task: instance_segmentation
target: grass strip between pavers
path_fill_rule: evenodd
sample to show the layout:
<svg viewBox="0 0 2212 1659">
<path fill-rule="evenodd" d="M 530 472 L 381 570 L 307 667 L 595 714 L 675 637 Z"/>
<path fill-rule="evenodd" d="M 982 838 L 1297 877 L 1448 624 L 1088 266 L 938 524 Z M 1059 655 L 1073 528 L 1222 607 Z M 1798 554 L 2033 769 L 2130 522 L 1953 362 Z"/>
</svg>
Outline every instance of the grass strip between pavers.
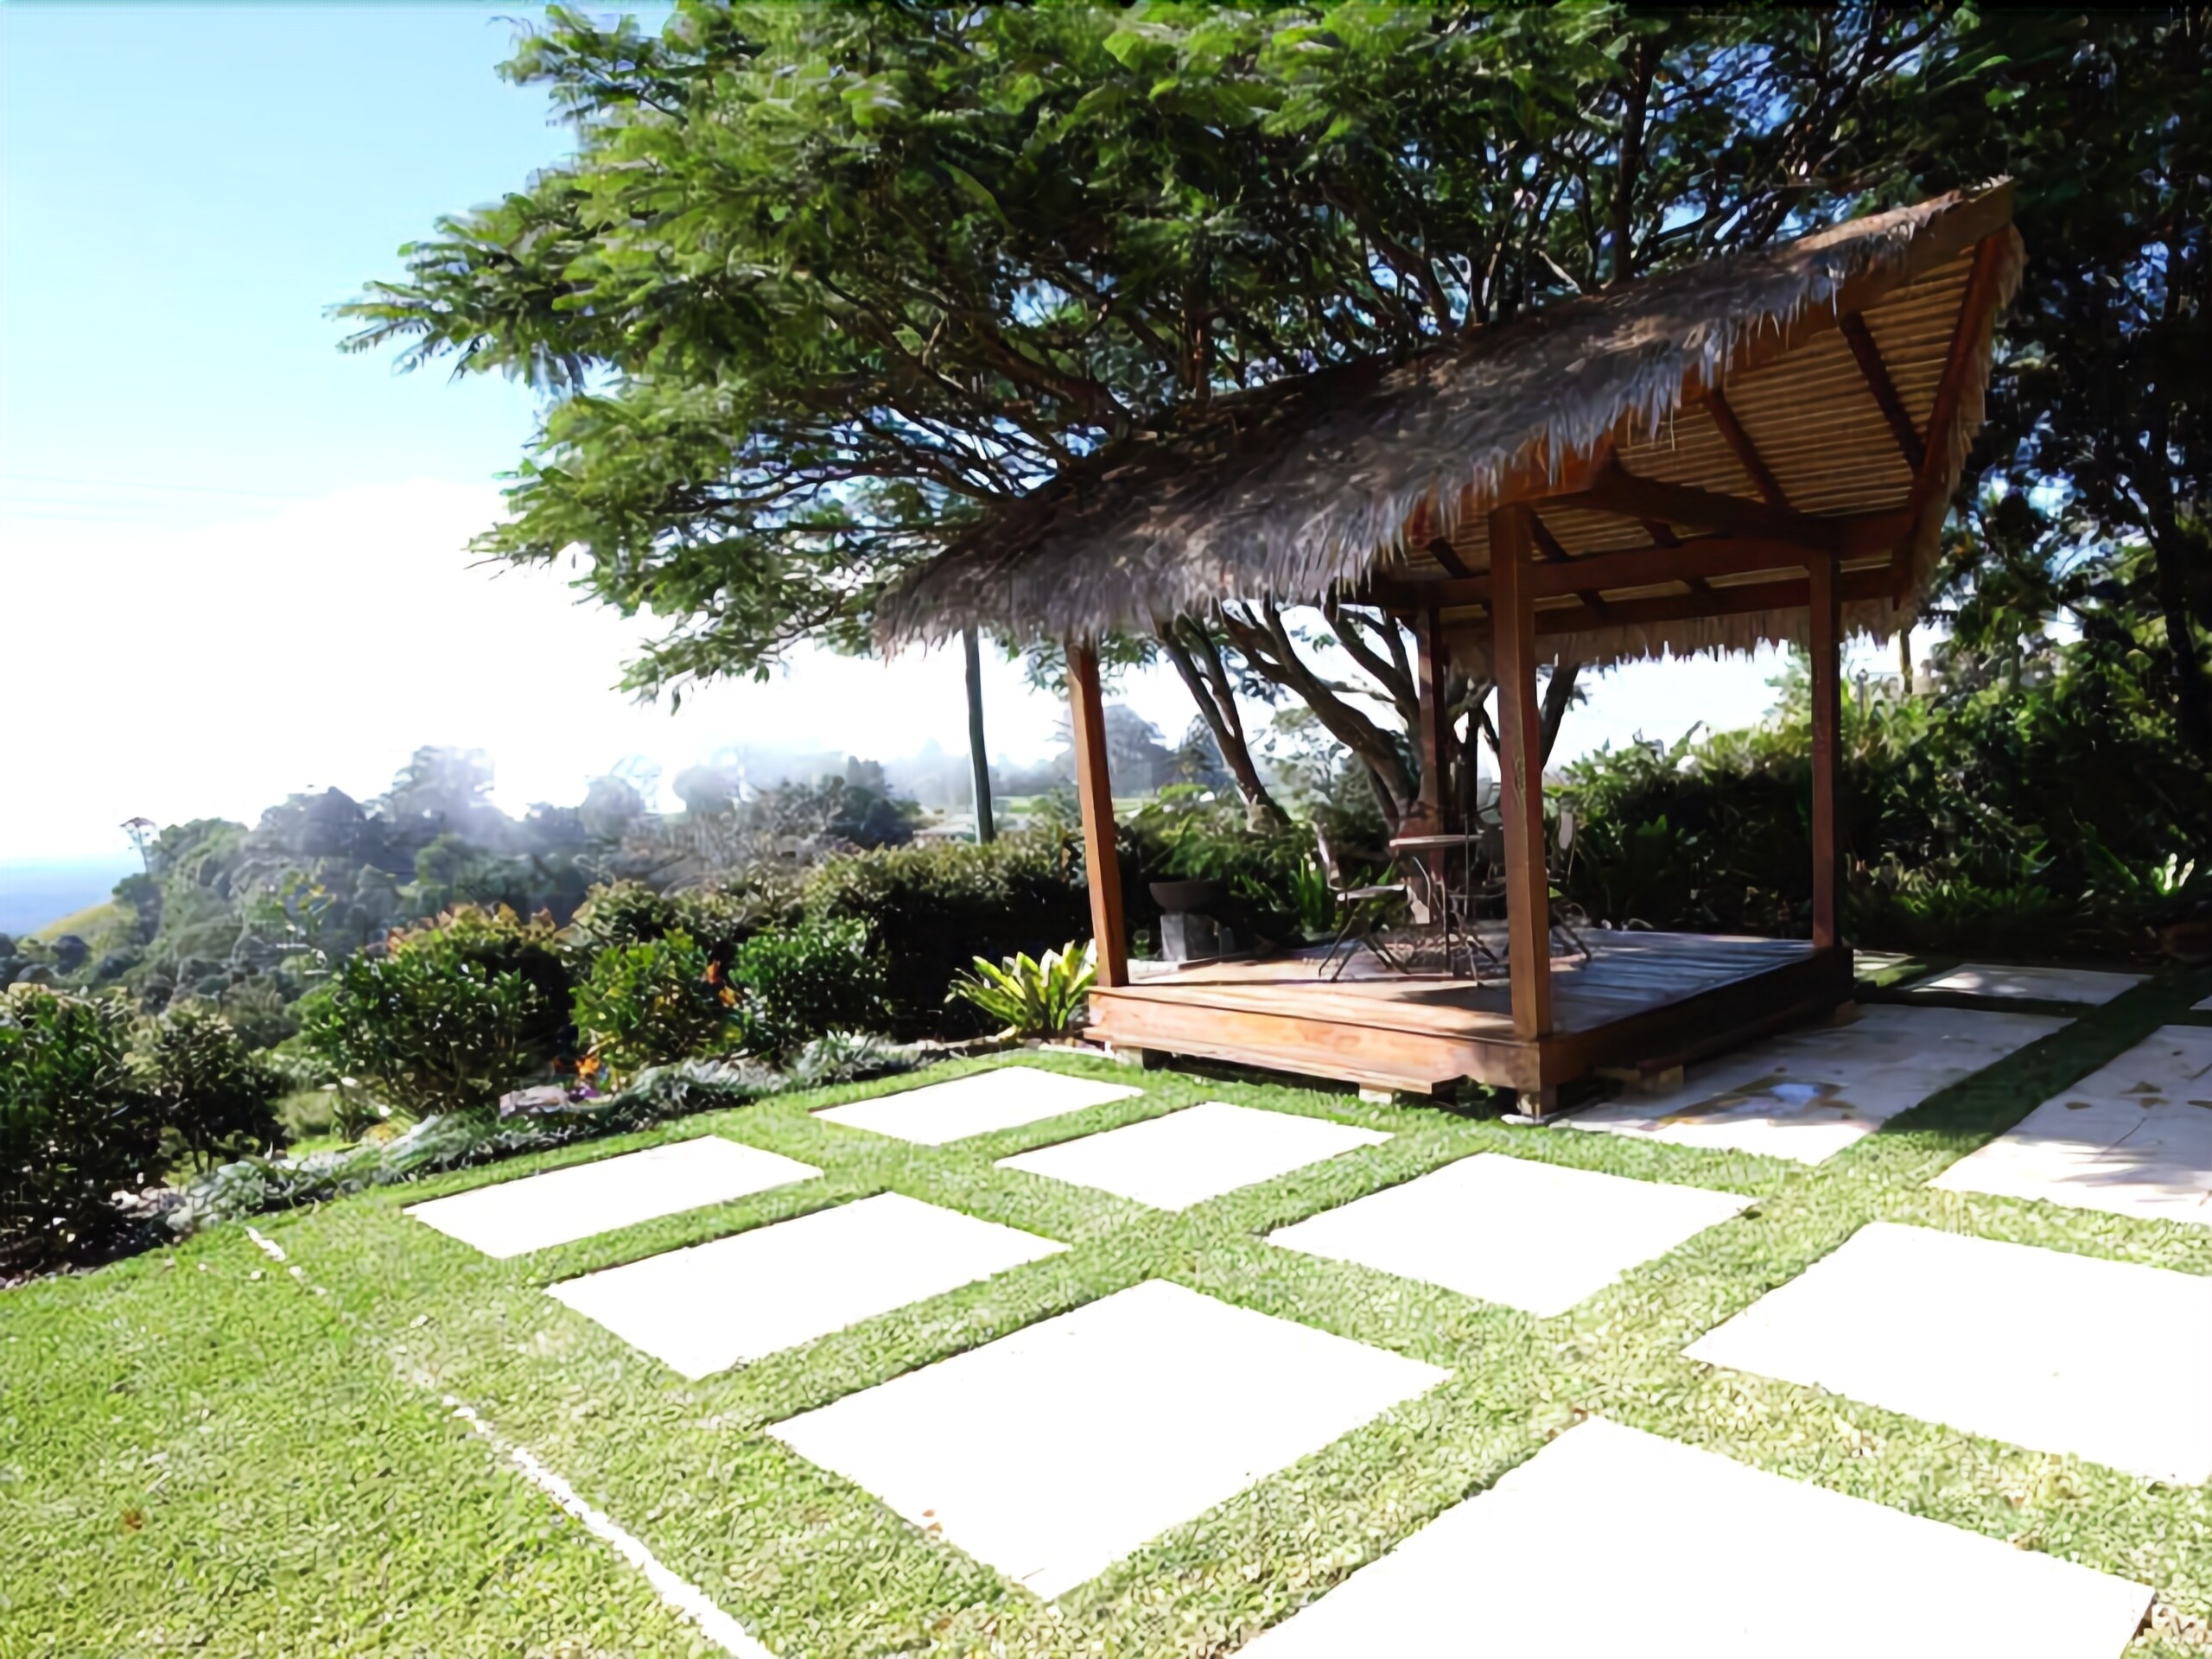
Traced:
<svg viewBox="0 0 2212 1659">
<path fill-rule="evenodd" d="M 58 1633 L 38 1654 L 158 1651 L 128 1633 L 162 1630 L 217 1653 L 295 1650 L 366 1651 L 693 1654 L 703 1645 L 613 1558 L 491 1462 L 412 1376 L 468 1402 L 789 1659 L 896 1653 L 1203 1655 L 1234 1649 L 1594 1412 L 1775 1471 L 2148 1583 L 2180 1614 L 2212 1619 L 2212 1496 L 2005 1445 L 1793 1385 L 1684 1360 L 1681 1348 L 1878 1219 L 2212 1274 L 2212 1230 L 1925 1188 L 1927 1179 L 2164 1023 L 2212 987 L 2203 975 L 2149 982 L 1927 1101 L 1821 1166 L 1574 1130 L 1513 1128 L 1480 1114 L 1028 1052 L 1013 1061 L 1144 1086 L 1144 1095 L 943 1147 L 912 1145 L 816 1120 L 810 1108 L 915 1086 L 1000 1060 L 787 1098 L 260 1222 L 329 1296 L 313 1299 L 229 1230 L 162 1255 L 0 1297 L 0 1653 L 29 1629 Z M 766 1426 L 1154 1277 L 1449 1369 L 1446 1382 L 1154 1541 L 1055 1604 L 1042 1603 L 782 1446 Z M 543 1293 L 556 1281 L 888 1191 L 1068 1243 L 1062 1253 L 698 1382 L 688 1382 Z M 1265 1232 L 1482 1151 L 1743 1193 L 1755 1204 L 1554 1320 L 1264 1243 Z M 497 1179 L 710 1132 L 818 1166 L 823 1178 L 500 1262 L 403 1217 L 403 1205 Z M 1174 1214 L 993 1165 L 995 1160 L 1214 1098 L 1389 1130 L 1395 1138 Z M 151 1494 L 149 1447 L 202 1454 Z M 2152 1635 L 2135 1653 L 2202 1653 Z"/>
</svg>

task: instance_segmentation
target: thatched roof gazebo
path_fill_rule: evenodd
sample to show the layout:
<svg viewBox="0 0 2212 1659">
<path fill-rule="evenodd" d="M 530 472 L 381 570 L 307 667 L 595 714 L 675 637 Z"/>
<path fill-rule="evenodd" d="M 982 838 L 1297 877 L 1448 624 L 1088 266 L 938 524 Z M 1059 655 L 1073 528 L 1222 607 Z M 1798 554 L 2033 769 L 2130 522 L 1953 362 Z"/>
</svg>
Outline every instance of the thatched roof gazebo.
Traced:
<svg viewBox="0 0 2212 1659">
<path fill-rule="evenodd" d="M 1426 690 L 1447 654 L 1498 683 L 1510 999 L 1470 984 L 1455 1003 L 1429 982 L 1417 996 L 1381 977 L 1321 990 L 1250 968 L 1131 984 L 1113 858 L 1089 859 L 1100 967 L 1094 1024 L 1125 1046 L 1214 1055 L 1412 1088 L 1467 1076 L 1521 1090 L 1541 1109 L 1559 1084 L 1595 1066 L 1667 1059 L 1848 995 L 1850 958 L 1837 933 L 1835 817 L 1840 639 L 1909 625 L 1936 559 L 1940 528 L 1980 417 L 1995 316 L 2018 283 L 2022 255 L 2005 185 L 1856 219 L 1787 244 L 1636 282 L 1446 341 L 1408 359 L 1356 361 L 1214 400 L 1168 430 L 1116 441 L 979 524 L 889 599 L 882 622 L 887 641 L 940 638 L 969 625 L 1070 642 L 1084 829 L 1093 850 L 1113 844 L 1096 658 L 1086 641 L 1226 601 L 1313 601 L 1332 594 L 1382 606 L 1413 625 Z M 1799 640 L 1813 658 L 1814 916 L 1811 943 L 1748 941 L 1738 973 L 1690 972 L 1674 987 L 1623 988 L 1653 978 L 1653 961 L 1580 969 L 1575 1009 L 1554 1006 L 1534 683 L 1541 662 L 1597 664 Z M 1421 734 L 1428 813 L 1441 824 L 1438 760 L 1449 741 L 1432 701 Z"/>
</svg>

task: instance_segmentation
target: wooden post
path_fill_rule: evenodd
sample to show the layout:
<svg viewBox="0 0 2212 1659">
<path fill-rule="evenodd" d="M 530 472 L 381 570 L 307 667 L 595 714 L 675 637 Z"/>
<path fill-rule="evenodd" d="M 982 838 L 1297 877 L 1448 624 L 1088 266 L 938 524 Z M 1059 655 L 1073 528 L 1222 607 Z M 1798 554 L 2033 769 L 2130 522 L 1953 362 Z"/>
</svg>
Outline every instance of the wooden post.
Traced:
<svg viewBox="0 0 2212 1659">
<path fill-rule="evenodd" d="M 1095 984 L 1109 988 L 1128 984 L 1127 947 L 1098 663 L 1095 649 L 1071 642 L 1067 648 L 1071 707 L 1071 734 L 1096 955 Z"/>
<path fill-rule="evenodd" d="M 1453 746 L 1444 698 L 1448 674 L 1448 647 L 1444 640 L 1440 608 L 1429 604 L 1414 615 L 1419 715 L 1416 736 L 1421 769 L 1420 814 L 1431 830 L 1440 833 L 1449 829 L 1451 795 L 1447 785 Z"/>
<path fill-rule="evenodd" d="M 1812 936 L 1816 950 L 1838 945 L 1838 831 L 1839 731 L 1840 709 L 1840 610 L 1834 559 L 1816 557 L 1808 563 L 1809 610 L 1808 644 L 1810 657 L 1811 731 Z"/>
<path fill-rule="evenodd" d="M 1490 521 L 1493 670 L 1497 687 L 1501 754 L 1500 803 L 1504 842 L 1511 1005 L 1516 1036 L 1525 1040 L 1548 1034 L 1552 1026 L 1548 873 L 1541 803 L 1541 717 L 1536 703 L 1533 597 L 1525 581 L 1534 551 L 1529 507 L 1513 505 L 1493 511 Z"/>
</svg>

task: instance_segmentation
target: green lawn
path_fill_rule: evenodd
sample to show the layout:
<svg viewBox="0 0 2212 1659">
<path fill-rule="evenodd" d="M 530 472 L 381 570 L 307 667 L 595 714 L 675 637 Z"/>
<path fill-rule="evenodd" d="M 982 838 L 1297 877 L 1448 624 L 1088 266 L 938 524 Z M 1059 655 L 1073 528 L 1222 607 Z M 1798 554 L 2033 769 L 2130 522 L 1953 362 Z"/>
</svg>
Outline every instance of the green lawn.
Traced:
<svg viewBox="0 0 2212 1659">
<path fill-rule="evenodd" d="M 2186 1007 L 2207 985 L 2151 983 L 1940 1096 L 1820 1167 L 1566 1131 L 1515 1128 L 1478 1116 L 1051 1056 L 1022 1060 L 1146 1085 L 1145 1096 L 942 1149 L 908 1146 L 812 1120 L 809 1107 L 912 1084 L 912 1078 L 800 1096 L 257 1223 L 302 1278 L 232 1226 L 177 1249 L 0 1295 L 0 1654 L 691 1655 L 712 1650 L 629 1567 L 515 1475 L 443 1402 L 452 1395 L 537 1456 L 787 1659 L 893 1652 L 1196 1655 L 1229 1649 L 1522 1459 L 1586 1412 L 2152 1585 L 2170 1610 L 2212 1618 L 2212 1489 L 2177 1489 L 1928 1425 L 1801 1388 L 1683 1361 L 1681 1348 L 1878 1218 L 2212 1274 L 2212 1230 L 1924 1190 L 1926 1179 Z M 1055 1605 L 1041 1604 L 768 1439 L 765 1426 L 1154 1275 L 1450 1369 L 1449 1382 L 1165 1536 Z M 705 1382 L 688 1383 L 542 1293 L 554 1281 L 880 1191 L 895 1191 L 1069 1242 L 1070 1251 Z M 1264 1243 L 1263 1231 L 1481 1150 L 1744 1192 L 1758 1205 L 1552 1321 Z M 404 1218 L 402 1205 L 489 1180 L 712 1130 L 823 1166 L 823 1179 L 500 1263 Z M 1390 1129 L 1393 1141 L 1173 1215 L 991 1166 L 1007 1154 L 1214 1097 Z M 2150 1637 L 2140 1654 L 2202 1654 L 2202 1645 Z"/>
</svg>

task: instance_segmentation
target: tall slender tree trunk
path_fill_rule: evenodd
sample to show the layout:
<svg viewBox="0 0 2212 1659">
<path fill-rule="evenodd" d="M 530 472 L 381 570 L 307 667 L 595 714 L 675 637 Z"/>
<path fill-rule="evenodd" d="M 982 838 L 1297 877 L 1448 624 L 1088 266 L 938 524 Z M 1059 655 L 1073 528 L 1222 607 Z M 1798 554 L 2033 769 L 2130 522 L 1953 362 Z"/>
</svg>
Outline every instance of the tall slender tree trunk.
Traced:
<svg viewBox="0 0 2212 1659">
<path fill-rule="evenodd" d="M 994 842 L 995 835 L 983 714 L 978 631 L 971 626 L 963 632 L 969 732 L 976 837 L 979 843 Z"/>
<path fill-rule="evenodd" d="M 2212 766 L 2212 699 L 2198 652 L 2181 563 L 2171 540 L 2164 542 L 2154 533 L 2151 538 L 2160 613 L 2165 626 L 2177 727 L 2184 742 L 2201 764 Z"/>
</svg>

